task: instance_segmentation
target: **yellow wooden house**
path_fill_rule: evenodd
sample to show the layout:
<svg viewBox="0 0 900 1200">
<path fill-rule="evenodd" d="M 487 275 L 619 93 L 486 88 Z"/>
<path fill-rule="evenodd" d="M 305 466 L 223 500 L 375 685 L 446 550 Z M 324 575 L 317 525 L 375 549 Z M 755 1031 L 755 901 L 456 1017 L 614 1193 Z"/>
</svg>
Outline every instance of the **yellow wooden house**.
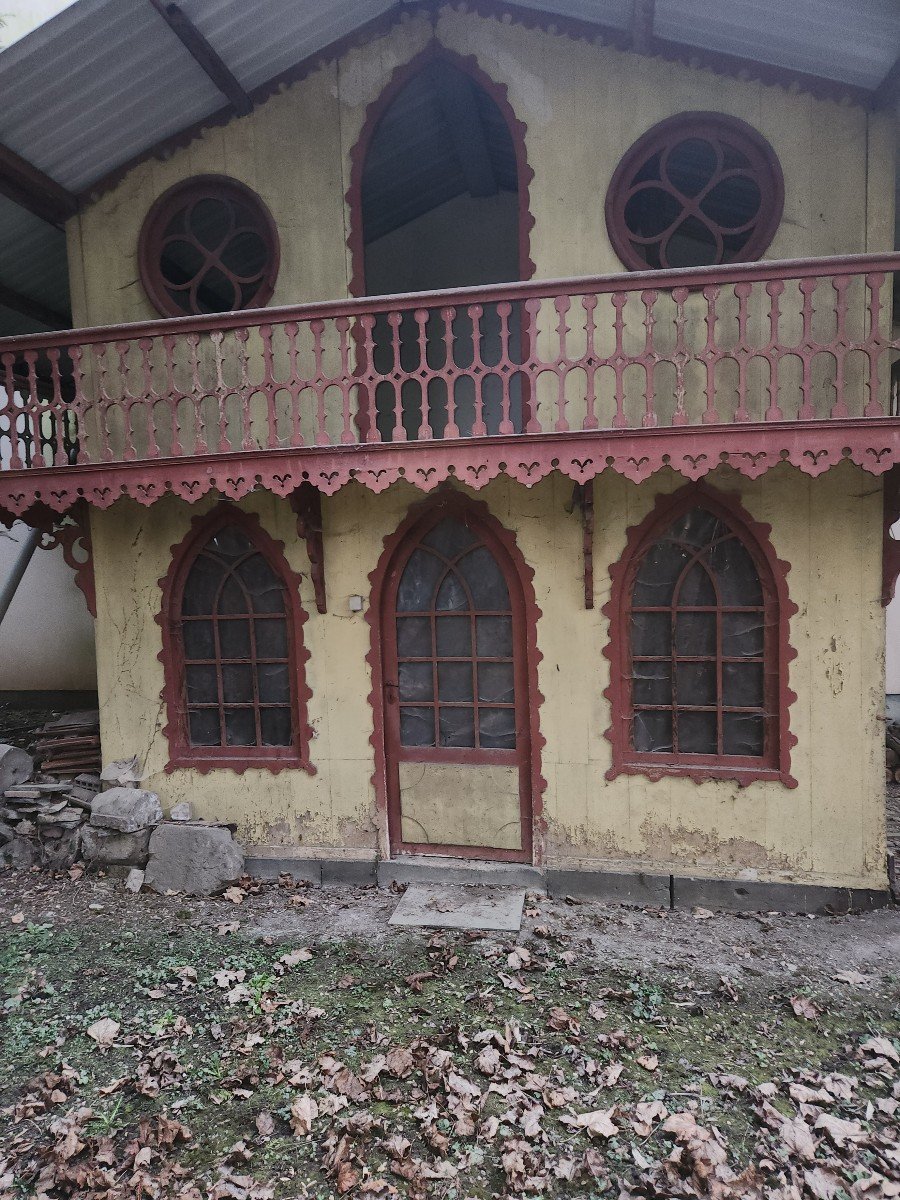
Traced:
<svg viewBox="0 0 900 1200">
<path fill-rule="evenodd" d="M 884 610 L 899 562 L 883 531 L 899 514 L 900 425 L 889 382 L 896 358 L 894 196 L 900 12 L 878 1 L 698 5 L 682 0 L 288 3 L 284 0 L 81 0 L 0 56 L 0 235 L 68 286 L 55 315 L 0 294 L 0 517 L 58 531 L 94 599 L 104 759 L 136 756 L 166 807 L 187 798 L 202 818 L 235 823 L 255 869 L 364 882 L 420 877 L 528 879 L 557 892 L 661 903 L 809 909 L 866 907 L 887 899 L 883 766 Z"/>
</svg>

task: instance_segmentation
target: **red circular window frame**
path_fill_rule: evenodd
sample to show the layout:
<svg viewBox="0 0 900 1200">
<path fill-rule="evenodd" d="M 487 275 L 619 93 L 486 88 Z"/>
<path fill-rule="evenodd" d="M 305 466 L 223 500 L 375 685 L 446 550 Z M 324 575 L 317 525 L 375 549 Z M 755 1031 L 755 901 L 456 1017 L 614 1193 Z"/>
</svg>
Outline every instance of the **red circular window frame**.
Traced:
<svg viewBox="0 0 900 1200">
<path fill-rule="evenodd" d="M 713 112 L 689 112 L 668 118 L 651 128 L 636 141 L 621 159 L 611 179 L 605 202 L 606 225 L 613 248 L 627 270 L 646 271 L 654 269 L 632 245 L 633 235 L 625 221 L 625 208 L 631 197 L 631 181 L 652 156 L 688 139 L 719 139 L 729 143 L 746 156 L 750 164 L 749 172 L 757 183 L 761 198 L 759 217 L 747 241 L 735 258 L 723 257 L 713 264 L 699 264 L 705 266 L 754 261 L 760 258 L 769 247 L 781 222 L 784 205 L 784 177 L 777 155 L 766 139 L 754 128 L 740 119 Z M 715 174 L 699 196 L 711 191 L 718 179 Z M 677 269 L 662 263 L 661 270 Z M 709 218 L 701 217 L 705 224 L 709 224 Z"/>
<path fill-rule="evenodd" d="M 140 277 L 146 294 L 158 312 L 165 317 L 203 316 L 214 315 L 178 305 L 169 294 L 169 287 L 161 272 L 161 241 L 170 222 L 179 211 L 204 198 L 228 202 L 231 198 L 255 214 L 254 230 L 265 243 L 268 259 L 251 302 L 238 310 L 264 307 L 272 297 L 280 265 L 280 244 L 276 224 L 266 205 L 256 192 L 236 179 L 221 175 L 201 175 L 178 183 L 159 196 L 148 212 L 140 232 L 138 254 Z M 229 243 L 225 242 L 214 255 L 204 247 L 199 247 L 207 260 L 203 270 L 214 264 L 228 278 L 233 278 L 232 273 L 219 261 L 218 255 Z"/>
</svg>

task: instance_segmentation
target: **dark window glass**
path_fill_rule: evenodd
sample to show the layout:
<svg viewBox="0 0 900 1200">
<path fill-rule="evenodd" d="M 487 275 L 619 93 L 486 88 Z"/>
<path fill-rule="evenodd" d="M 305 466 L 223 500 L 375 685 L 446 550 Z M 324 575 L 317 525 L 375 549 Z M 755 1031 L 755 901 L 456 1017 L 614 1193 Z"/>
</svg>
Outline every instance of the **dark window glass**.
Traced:
<svg viewBox="0 0 900 1200">
<path fill-rule="evenodd" d="M 720 517 L 697 507 L 680 516 L 657 542 L 648 548 L 635 572 L 629 622 L 631 661 L 632 742 L 635 752 L 716 758 L 723 756 L 760 757 L 765 753 L 765 703 L 766 605 L 763 587 L 753 554 Z"/>
<path fill-rule="evenodd" d="M 449 518 L 438 523 L 408 557 L 398 585 L 396 625 L 401 744 L 408 747 L 437 747 L 464 749 L 514 749 L 516 744 L 515 697 L 515 668 L 513 658 L 513 622 L 508 585 L 502 568 L 489 547 L 465 523 Z M 435 668 L 438 692 L 434 696 Z"/>
<path fill-rule="evenodd" d="M 184 694 L 190 745 L 239 747 L 288 746 L 293 742 L 292 686 L 286 616 L 287 606 L 285 583 L 241 528 L 226 525 L 211 536 L 198 554 L 187 575 L 181 602 L 181 645 L 184 661 Z"/>
</svg>

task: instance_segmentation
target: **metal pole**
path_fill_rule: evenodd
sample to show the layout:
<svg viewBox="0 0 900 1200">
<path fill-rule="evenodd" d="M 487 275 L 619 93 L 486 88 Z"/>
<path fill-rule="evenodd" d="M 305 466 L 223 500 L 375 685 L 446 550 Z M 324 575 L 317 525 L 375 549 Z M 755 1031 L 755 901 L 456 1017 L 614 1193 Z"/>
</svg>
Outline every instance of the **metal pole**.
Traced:
<svg viewBox="0 0 900 1200">
<path fill-rule="evenodd" d="M 29 563 L 40 542 L 42 535 L 42 530 L 29 527 L 9 574 L 0 586 L 0 624 L 6 615 Z"/>
</svg>

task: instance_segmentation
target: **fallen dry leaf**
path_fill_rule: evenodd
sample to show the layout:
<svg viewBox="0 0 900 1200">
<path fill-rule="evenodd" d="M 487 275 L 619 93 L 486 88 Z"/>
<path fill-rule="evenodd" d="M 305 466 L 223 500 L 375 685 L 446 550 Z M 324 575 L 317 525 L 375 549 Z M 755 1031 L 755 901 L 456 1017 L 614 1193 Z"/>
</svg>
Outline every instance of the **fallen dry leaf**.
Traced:
<svg viewBox="0 0 900 1200">
<path fill-rule="evenodd" d="M 868 1050 L 880 1057 L 886 1058 L 894 1062 L 900 1062 L 900 1055 L 897 1050 L 892 1041 L 887 1037 L 870 1037 L 861 1047 L 862 1050 Z"/>
<path fill-rule="evenodd" d="M 793 996 L 788 1000 L 795 1015 L 802 1019 L 813 1020 L 817 1018 L 820 1014 L 820 1010 L 809 997 Z"/>
<path fill-rule="evenodd" d="M 659 1064 L 658 1056 L 652 1054 L 648 1055 L 637 1056 L 636 1062 L 645 1070 L 649 1072 L 655 1072 Z"/>
<path fill-rule="evenodd" d="M 289 969 L 295 966 L 299 963 L 310 961 L 313 957 L 312 951 L 307 948 L 300 948 L 283 954 L 277 961 Z"/>
<path fill-rule="evenodd" d="M 101 1018 L 86 1029 L 86 1034 L 102 1049 L 106 1049 L 111 1046 L 121 1027 L 119 1023 L 109 1018 Z"/>
<path fill-rule="evenodd" d="M 585 1130 L 589 1135 L 610 1138 L 615 1136 L 618 1132 L 618 1128 L 611 1118 L 616 1111 L 615 1106 L 607 1110 L 598 1110 L 581 1114 L 573 1117 L 564 1116 L 560 1118 L 563 1123 L 572 1127 Z"/>
<path fill-rule="evenodd" d="M 224 890 L 223 895 L 224 898 L 235 904 L 242 904 L 246 894 L 241 887 L 233 886 Z"/>
<path fill-rule="evenodd" d="M 311 1096 L 305 1094 L 296 1098 L 291 1107 L 291 1113 L 290 1122 L 292 1129 L 296 1136 L 306 1136 L 311 1132 L 312 1126 L 319 1114 L 319 1106 Z"/>
</svg>

